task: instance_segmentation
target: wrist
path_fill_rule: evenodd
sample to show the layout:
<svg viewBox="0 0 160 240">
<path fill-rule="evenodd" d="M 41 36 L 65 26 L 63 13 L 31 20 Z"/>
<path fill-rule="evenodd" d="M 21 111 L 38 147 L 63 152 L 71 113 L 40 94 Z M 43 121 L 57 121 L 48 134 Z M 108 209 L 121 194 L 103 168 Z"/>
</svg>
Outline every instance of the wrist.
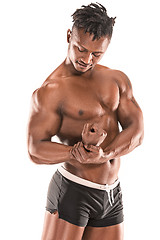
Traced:
<svg viewBox="0 0 160 240">
<path fill-rule="evenodd" d="M 115 154 L 114 151 L 108 150 L 110 149 L 105 149 L 104 152 L 104 157 L 107 161 L 115 158 Z"/>
</svg>

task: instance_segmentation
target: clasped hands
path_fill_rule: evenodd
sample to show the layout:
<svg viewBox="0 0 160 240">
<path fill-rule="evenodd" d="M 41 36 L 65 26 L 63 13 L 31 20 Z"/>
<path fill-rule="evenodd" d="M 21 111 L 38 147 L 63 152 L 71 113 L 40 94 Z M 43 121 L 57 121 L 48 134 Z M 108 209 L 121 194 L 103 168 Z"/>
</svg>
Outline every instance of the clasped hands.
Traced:
<svg viewBox="0 0 160 240">
<path fill-rule="evenodd" d="M 71 150 L 70 153 L 72 159 L 76 159 L 78 161 L 83 164 L 98 164 L 103 162 L 104 160 L 104 154 L 103 150 L 100 146 L 101 143 L 103 142 L 107 135 L 106 131 L 99 127 L 97 123 L 86 123 L 82 131 L 82 141 L 74 145 Z"/>
</svg>

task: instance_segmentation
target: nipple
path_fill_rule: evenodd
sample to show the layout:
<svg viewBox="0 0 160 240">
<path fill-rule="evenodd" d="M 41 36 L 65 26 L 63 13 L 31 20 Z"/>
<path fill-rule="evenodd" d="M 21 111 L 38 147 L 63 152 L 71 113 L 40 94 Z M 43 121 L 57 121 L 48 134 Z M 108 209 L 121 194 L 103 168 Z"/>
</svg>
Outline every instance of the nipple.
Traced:
<svg viewBox="0 0 160 240">
<path fill-rule="evenodd" d="M 79 114 L 80 116 L 83 115 L 84 111 L 83 113 L 83 110 L 79 110 Z"/>
</svg>

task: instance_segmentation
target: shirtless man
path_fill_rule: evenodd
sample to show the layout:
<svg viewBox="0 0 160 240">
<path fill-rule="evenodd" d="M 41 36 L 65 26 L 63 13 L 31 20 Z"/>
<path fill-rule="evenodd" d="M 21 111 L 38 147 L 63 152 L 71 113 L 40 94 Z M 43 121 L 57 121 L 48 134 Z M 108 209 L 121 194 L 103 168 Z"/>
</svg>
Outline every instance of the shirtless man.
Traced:
<svg viewBox="0 0 160 240">
<path fill-rule="evenodd" d="M 47 79 L 40 88 L 33 93 L 32 100 L 32 106 L 28 129 L 28 150 L 30 158 L 34 163 L 41 164 L 60 164 L 49 185 L 45 218 L 42 240 L 100 240 L 123 240 L 123 208 L 120 184 L 118 178 L 118 173 L 120 166 L 120 157 L 130 152 L 142 143 L 143 135 L 143 119 L 141 110 L 134 98 L 132 92 L 132 87 L 128 78 L 123 72 L 116 70 L 97 64 L 100 60 L 106 51 L 111 39 L 114 22 L 115 18 L 109 18 L 105 8 L 99 4 L 91 4 L 78 9 L 73 15 L 73 25 L 72 30 L 67 30 L 68 51 L 66 59 Z M 56 135 L 61 141 L 61 143 L 53 142 L 51 138 Z M 119 130 L 118 123 L 122 126 L 122 131 Z"/>
</svg>

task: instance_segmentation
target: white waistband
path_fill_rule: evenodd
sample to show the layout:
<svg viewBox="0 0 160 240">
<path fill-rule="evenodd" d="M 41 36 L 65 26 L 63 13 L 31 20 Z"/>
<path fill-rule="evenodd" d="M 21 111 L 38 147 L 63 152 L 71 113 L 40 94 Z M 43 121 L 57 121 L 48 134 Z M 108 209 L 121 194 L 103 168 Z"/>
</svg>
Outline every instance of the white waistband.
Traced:
<svg viewBox="0 0 160 240">
<path fill-rule="evenodd" d="M 68 171 L 62 166 L 62 165 L 58 167 L 58 170 L 63 176 L 72 181 L 85 186 L 97 189 L 104 190 L 108 192 L 110 192 L 110 190 L 112 190 L 119 184 L 120 180 L 118 179 L 112 184 L 110 185 L 106 184 L 104 185 L 96 183 L 90 181 L 79 177 L 73 174 Z"/>
</svg>

